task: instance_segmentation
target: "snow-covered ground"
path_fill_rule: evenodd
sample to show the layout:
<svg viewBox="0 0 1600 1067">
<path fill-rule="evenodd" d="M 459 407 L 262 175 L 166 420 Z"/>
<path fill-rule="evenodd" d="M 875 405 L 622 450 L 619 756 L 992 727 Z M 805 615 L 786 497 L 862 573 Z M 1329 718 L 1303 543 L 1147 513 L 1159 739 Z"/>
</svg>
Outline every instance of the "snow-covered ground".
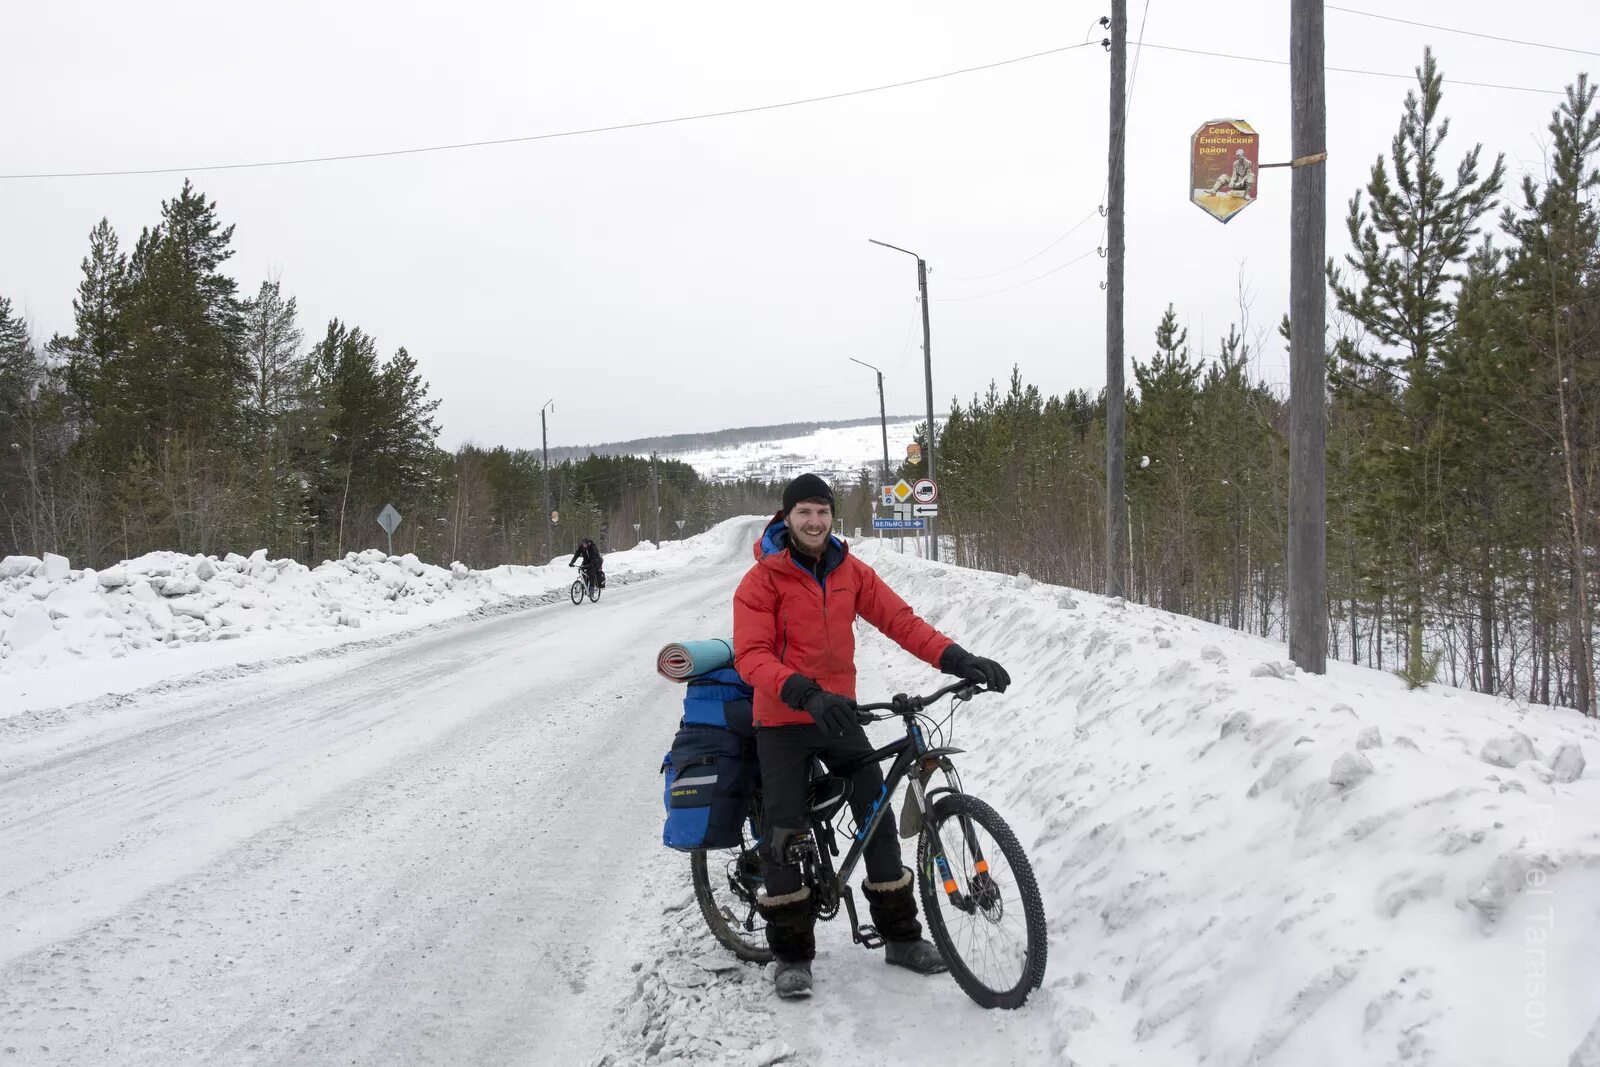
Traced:
<svg viewBox="0 0 1600 1067">
<path fill-rule="evenodd" d="M 703 480 L 726 483 L 747 479 L 770 481 L 786 480 L 806 471 L 816 472 L 836 484 L 852 484 L 862 467 L 880 472 L 883 461 L 883 430 L 877 422 L 867 426 L 822 428 L 812 433 L 796 437 L 710 449 L 665 453 L 661 455 L 692 465 Z M 915 430 L 922 420 L 890 420 L 887 425 L 890 464 L 895 467 L 905 460 L 906 446 L 915 440 Z"/>
<path fill-rule="evenodd" d="M 820 928 L 816 994 L 808 1003 L 775 1003 L 763 971 L 735 963 L 710 940 L 689 895 L 687 858 L 661 849 L 658 763 L 676 725 L 681 690 L 652 674 L 654 652 L 665 640 L 727 633 L 729 600 L 759 523 L 748 519 L 630 561 L 655 579 L 609 590 L 599 605 L 552 603 L 445 626 L 414 610 L 383 643 L 267 668 L 176 677 L 219 645 L 112 654 L 105 642 L 62 653 L 69 629 L 52 629 L 32 645 L 45 689 L 81 673 L 75 693 L 123 691 L 131 663 L 164 661 L 166 686 L 0 723 L 0 1064 L 402 1063 L 813 1064 L 884 1062 L 935 1049 L 941 1059 L 991 1064 L 1527 1067 L 1600 1064 L 1600 1033 L 1574 1055 L 1600 1017 L 1600 788 L 1582 760 L 1600 756 L 1596 724 L 1570 712 L 1521 708 L 1451 689 L 1409 692 L 1391 675 L 1335 664 L 1323 678 L 1293 673 L 1281 646 L 1152 609 L 917 559 L 868 540 L 858 550 L 933 623 L 1012 670 L 1016 688 L 963 707 L 954 724 L 964 783 L 1010 820 L 1033 859 L 1050 919 L 1050 968 L 1042 988 L 1020 1012 L 982 1012 L 948 979 L 888 970 L 836 921 Z M 937 675 L 863 628 L 860 661 L 863 698 L 936 686 Z M 268 629 L 219 646 L 281 656 Z M 325 625 L 280 635 L 315 645 L 350 628 Z"/>
</svg>

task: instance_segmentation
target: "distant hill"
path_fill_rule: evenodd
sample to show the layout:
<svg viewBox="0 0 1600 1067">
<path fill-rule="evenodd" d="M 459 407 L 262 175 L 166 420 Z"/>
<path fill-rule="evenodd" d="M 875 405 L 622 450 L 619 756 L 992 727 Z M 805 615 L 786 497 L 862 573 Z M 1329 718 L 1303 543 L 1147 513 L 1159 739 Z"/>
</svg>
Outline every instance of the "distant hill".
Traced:
<svg viewBox="0 0 1600 1067">
<path fill-rule="evenodd" d="M 883 438 L 878 418 L 792 423 L 646 438 L 578 448 L 551 449 L 551 461 L 581 460 L 591 454 L 645 456 L 653 452 L 689 465 L 706 481 L 725 484 L 754 480 L 760 482 L 784 481 L 804 471 L 814 472 L 837 484 L 854 482 L 864 468 L 880 473 L 883 462 Z M 898 468 L 924 417 L 898 416 L 887 419 L 890 469 Z"/>
<path fill-rule="evenodd" d="M 625 441 L 591 445 L 550 448 L 551 463 L 558 463 L 568 459 L 580 460 L 589 455 L 647 455 L 653 451 L 662 454 L 730 448 L 743 444 L 768 442 L 803 437 L 824 429 L 848 429 L 879 425 L 880 418 L 800 422 L 641 438 Z M 889 416 L 887 422 L 892 425 L 923 421 L 923 416 Z"/>
</svg>

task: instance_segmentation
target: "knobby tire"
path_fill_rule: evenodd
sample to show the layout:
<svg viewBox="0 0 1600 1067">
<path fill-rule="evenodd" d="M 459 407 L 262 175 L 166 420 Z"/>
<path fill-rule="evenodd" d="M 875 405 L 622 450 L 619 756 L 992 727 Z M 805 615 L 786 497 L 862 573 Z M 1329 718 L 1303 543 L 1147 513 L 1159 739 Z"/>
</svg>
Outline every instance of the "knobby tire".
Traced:
<svg viewBox="0 0 1600 1067">
<path fill-rule="evenodd" d="M 710 852 L 719 862 L 708 865 L 708 850 L 701 849 L 691 852 L 690 859 L 695 896 L 705 922 L 717 940 L 742 960 L 762 964 L 772 961 L 773 955 L 760 931 L 748 935 L 735 923 L 730 923 L 728 917 L 723 914 L 714 894 L 711 878 L 726 880 L 725 861 L 732 853 L 728 851 Z"/>
<path fill-rule="evenodd" d="M 1013 888 L 1023 911 L 1025 935 L 1025 959 L 1016 983 L 1005 989 L 994 989 L 973 971 L 945 923 L 945 909 L 953 908 L 935 872 L 931 871 L 930 839 L 926 829 L 919 838 L 917 871 L 921 901 L 930 936 L 940 950 L 955 981 L 980 1007 L 1014 1009 L 1022 1006 L 1032 991 L 1042 983 L 1047 960 L 1047 929 L 1041 897 L 1028 858 L 1007 823 L 982 800 L 954 792 L 940 797 L 932 806 L 931 823 L 936 830 L 962 891 L 969 891 L 972 863 L 962 820 L 967 819 L 983 829 L 1008 864 L 1010 886 L 999 887 L 1009 897 Z"/>
</svg>

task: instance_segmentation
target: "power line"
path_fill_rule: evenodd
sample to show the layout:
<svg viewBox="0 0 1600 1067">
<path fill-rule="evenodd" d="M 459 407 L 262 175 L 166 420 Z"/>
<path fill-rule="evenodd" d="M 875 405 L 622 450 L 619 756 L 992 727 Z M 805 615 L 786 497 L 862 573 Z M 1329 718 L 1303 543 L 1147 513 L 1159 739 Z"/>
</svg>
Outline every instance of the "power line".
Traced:
<svg viewBox="0 0 1600 1067">
<path fill-rule="evenodd" d="M 962 281 L 977 281 L 991 279 L 1015 270 L 1035 260 L 1055 247 L 1090 220 L 1100 213 L 1101 209 L 1097 206 L 1082 219 L 1039 251 L 1019 262 L 1002 270 L 980 276 L 963 276 L 939 272 L 939 277 Z"/>
<path fill-rule="evenodd" d="M 1420 22 L 1372 12 L 1359 10 L 1331 4 L 1325 4 L 1325 9 L 1371 18 L 1506 43 L 1553 50 L 1582 55 L 1600 57 L 1600 52 L 1500 36 L 1462 29 Z"/>
<path fill-rule="evenodd" d="M 1150 43 L 1143 46 L 1159 50 L 1281 66 L 1289 66 L 1289 61 L 1188 48 Z M 1561 96 L 1565 95 L 1562 91 L 1465 80 L 1445 77 L 1446 84 L 1470 86 L 1493 89 Z M 1416 75 L 1327 66 L 1327 71 L 1414 81 Z"/>
<path fill-rule="evenodd" d="M 32 173 L 0 175 L 0 180 L 133 176 L 267 168 L 412 155 L 583 136 L 749 114 L 801 106 L 913 86 L 1029 61 L 1083 48 L 1094 42 L 1064 46 L 975 66 L 887 84 L 775 103 L 703 113 L 581 129 L 469 142 L 326 156 L 243 163 L 78 172 Z"/>
<path fill-rule="evenodd" d="M 1139 64 L 1140 53 L 1142 49 L 1150 4 L 1150 0 L 1145 0 L 1140 29 L 1136 45 L 1126 94 L 1125 111 L 1127 110 L 1126 104 L 1131 104 L 1134 85 L 1136 81 Z"/>
<path fill-rule="evenodd" d="M 1034 283 L 1057 273 L 1089 257 L 1099 253 L 1099 249 L 1092 249 L 1034 277 L 1005 288 L 985 293 L 959 297 L 938 298 L 938 302 L 956 302 L 986 298 L 1009 292 Z"/>
</svg>

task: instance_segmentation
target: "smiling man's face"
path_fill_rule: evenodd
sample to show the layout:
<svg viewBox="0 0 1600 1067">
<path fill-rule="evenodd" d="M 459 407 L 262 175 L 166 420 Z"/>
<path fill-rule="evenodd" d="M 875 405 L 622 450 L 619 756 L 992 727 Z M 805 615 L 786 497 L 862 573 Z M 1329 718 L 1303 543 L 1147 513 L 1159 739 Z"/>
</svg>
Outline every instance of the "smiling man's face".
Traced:
<svg viewBox="0 0 1600 1067">
<path fill-rule="evenodd" d="M 820 558 L 826 546 L 833 522 L 833 507 L 825 502 L 803 501 L 796 504 L 789 512 L 785 520 L 790 532 L 791 544 L 805 554 Z"/>
</svg>

